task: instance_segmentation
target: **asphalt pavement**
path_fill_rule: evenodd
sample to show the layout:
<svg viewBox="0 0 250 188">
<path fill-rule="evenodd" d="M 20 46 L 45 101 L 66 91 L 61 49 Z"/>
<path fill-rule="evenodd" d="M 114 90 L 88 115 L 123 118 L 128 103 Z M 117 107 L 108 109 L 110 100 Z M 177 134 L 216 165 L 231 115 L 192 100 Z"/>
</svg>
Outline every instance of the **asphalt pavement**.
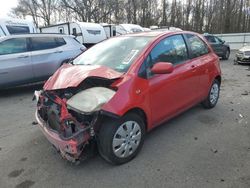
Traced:
<svg viewBox="0 0 250 188">
<path fill-rule="evenodd" d="M 147 134 L 143 148 L 137 157 L 129 163 L 118 166 L 114 166 L 107 163 L 98 155 L 91 158 L 77 165 L 72 164 L 62 159 L 43 135 L 35 121 L 34 113 L 36 104 L 32 100 L 34 89 L 40 89 L 43 85 L 34 85 L 5 90 L 0 92 L 0 188 L 14 187 L 18 188 L 33 187 L 82 187 L 87 188 L 96 187 L 108 188 L 115 187 L 119 188 L 150 187 L 187 188 L 191 187 L 198 188 L 215 187 L 250 188 L 250 72 L 247 65 L 233 65 L 234 54 L 226 61 L 221 61 L 223 76 L 220 98 L 218 104 L 214 109 L 206 110 L 198 105 L 177 117 L 165 123 Z"/>
</svg>

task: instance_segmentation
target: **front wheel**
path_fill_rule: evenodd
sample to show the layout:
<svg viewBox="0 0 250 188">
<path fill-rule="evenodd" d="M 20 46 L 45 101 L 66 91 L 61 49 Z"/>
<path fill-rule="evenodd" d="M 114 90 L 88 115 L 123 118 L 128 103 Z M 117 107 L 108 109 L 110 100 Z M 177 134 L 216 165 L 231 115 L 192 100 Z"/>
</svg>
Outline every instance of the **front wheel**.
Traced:
<svg viewBox="0 0 250 188">
<path fill-rule="evenodd" d="M 215 80 L 214 81 L 210 89 L 209 93 L 207 97 L 202 103 L 202 104 L 204 107 L 209 109 L 215 107 L 217 103 L 219 98 L 220 88 L 220 83 L 217 79 Z"/>
<path fill-rule="evenodd" d="M 98 139 L 98 146 L 99 152 L 104 159 L 109 162 L 115 164 L 122 164 L 127 162 L 134 158 L 140 150 L 142 146 L 144 141 L 145 131 L 145 123 L 141 117 L 134 113 L 129 113 L 119 119 L 109 119 L 104 122 L 99 132 Z"/>
</svg>

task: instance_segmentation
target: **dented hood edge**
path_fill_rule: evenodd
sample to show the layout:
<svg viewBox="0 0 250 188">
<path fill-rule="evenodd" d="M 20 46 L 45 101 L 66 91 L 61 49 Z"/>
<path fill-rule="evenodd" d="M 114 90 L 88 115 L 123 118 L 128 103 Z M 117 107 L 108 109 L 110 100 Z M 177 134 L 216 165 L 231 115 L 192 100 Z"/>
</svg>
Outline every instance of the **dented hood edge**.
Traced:
<svg viewBox="0 0 250 188">
<path fill-rule="evenodd" d="M 123 74 L 112 69 L 104 66 L 96 65 L 80 65 L 64 64 L 48 79 L 44 85 L 43 89 L 46 90 L 50 90 L 65 89 L 71 87 L 76 87 L 81 83 L 87 78 L 90 77 L 96 77 L 108 79 L 113 80 L 111 79 L 116 79 L 120 78 Z"/>
</svg>

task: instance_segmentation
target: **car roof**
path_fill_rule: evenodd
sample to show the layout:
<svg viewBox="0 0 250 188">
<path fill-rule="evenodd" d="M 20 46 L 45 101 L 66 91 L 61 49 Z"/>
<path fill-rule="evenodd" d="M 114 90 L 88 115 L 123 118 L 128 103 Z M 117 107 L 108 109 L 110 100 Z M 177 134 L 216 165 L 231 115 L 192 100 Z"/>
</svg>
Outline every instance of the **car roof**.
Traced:
<svg viewBox="0 0 250 188">
<path fill-rule="evenodd" d="M 123 35 L 117 36 L 120 37 L 126 36 L 137 37 L 151 37 L 155 39 L 176 34 L 186 34 L 199 35 L 201 35 L 195 32 L 182 30 L 171 30 L 165 29 L 161 29 L 159 30 L 147 31 L 145 32 L 131 33 Z"/>
<path fill-rule="evenodd" d="M 203 33 L 203 36 L 215 36 L 213 34 L 207 33 Z"/>
<path fill-rule="evenodd" d="M 19 38 L 32 37 L 74 37 L 74 36 L 62 34 L 48 33 L 33 33 L 31 34 L 22 34 L 12 35 L 4 36 L 0 37 L 0 40 L 15 38 Z"/>
<path fill-rule="evenodd" d="M 124 35 L 120 35 L 123 36 L 140 36 L 144 37 L 142 36 L 149 37 L 159 37 L 166 34 L 178 33 L 182 33 L 184 31 L 179 31 L 163 30 L 156 30 L 152 31 L 148 31 L 144 32 L 132 33 Z"/>
</svg>

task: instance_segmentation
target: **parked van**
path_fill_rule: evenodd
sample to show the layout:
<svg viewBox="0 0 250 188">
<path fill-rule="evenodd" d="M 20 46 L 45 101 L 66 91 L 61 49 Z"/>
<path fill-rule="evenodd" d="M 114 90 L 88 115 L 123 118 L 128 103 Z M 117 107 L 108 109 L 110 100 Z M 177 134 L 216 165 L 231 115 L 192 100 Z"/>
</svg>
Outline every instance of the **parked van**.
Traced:
<svg viewBox="0 0 250 188">
<path fill-rule="evenodd" d="M 0 36 L 6 36 L 16 34 L 21 34 L 36 33 L 36 29 L 34 24 L 31 21 L 19 19 L 7 18 L 0 18 Z"/>
<path fill-rule="evenodd" d="M 59 33 L 63 34 L 74 35 L 79 42 L 88 48 L 89 47 L 97 43 L 106 39 L 107 37 L 104 29 L 101 25 L 96 23 L 82 22 L 66 22 L 68 23 L 63 23 L 55 25 L 53 25 L 45 27 L 41 27 L 40 30 L 41 33 Z"/>
</svg>

